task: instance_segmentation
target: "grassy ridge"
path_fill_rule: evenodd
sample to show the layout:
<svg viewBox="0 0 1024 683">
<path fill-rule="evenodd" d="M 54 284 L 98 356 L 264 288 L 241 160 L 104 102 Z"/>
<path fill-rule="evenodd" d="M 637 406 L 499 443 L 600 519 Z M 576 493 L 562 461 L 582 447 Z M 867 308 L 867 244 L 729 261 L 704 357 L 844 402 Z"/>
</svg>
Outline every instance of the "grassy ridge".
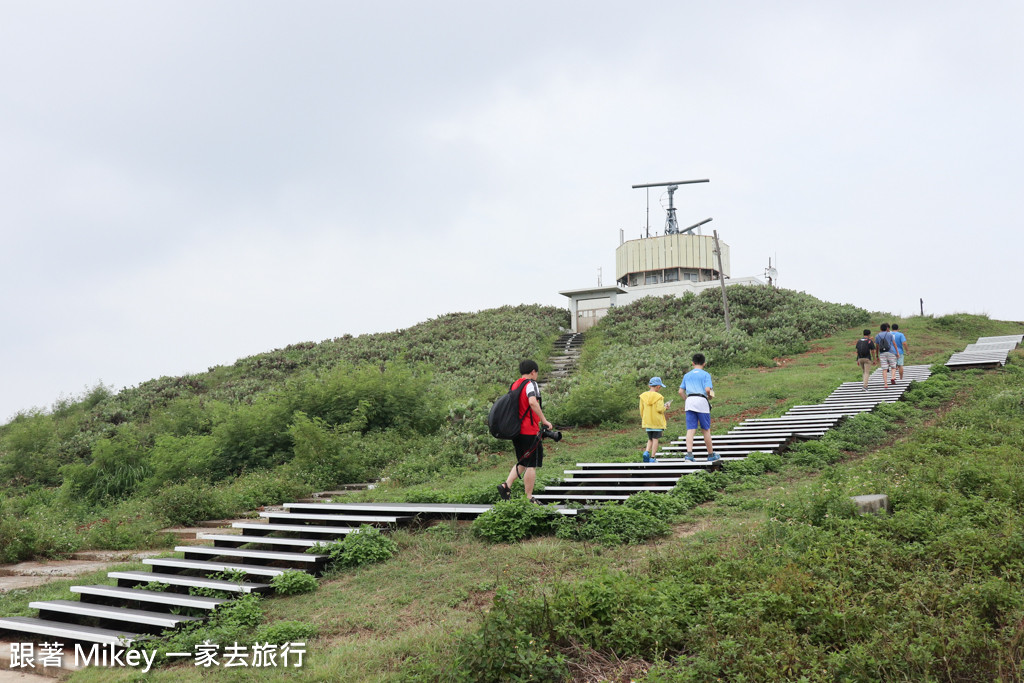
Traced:
<svg viewBox="0 0 1024 683">
<path fill-rule="evenodd" d="M 115 394 L 100 386 L 77 402 L 62 401 L 51 410 L 22 414 L 0 430 L 0 563 L 34 556 L 57 557 L 78 549 L 166 546 L 160 527 L 240 514 L 255 507 L 307 495 L 312 490 L 383 476 L 406 483 L 425 481 L 441 469 L 473 467 L 498 444 L 484 437 L 483 416 L 489 399 L 500 390 L 522 357 L 537 357 L 544 360 L 567 315 L 563 309 L 523 305 L 467 314 L 449 314 L 402 331 L 295 345 L 197 375 L 153 380 Z"/>
<path fill-rule="evenodd" d="M 442 680 L 461 670 L 477 680 L 515 680 L 550 671 L 627 680 L 800 680 L 875 680 L 910 679 L 1013 680 L 1020 667 L 1014 625 L 1020 622 L 1020 553 L 1014 550 L 1021 528 L 1020 485 L 1022 351 L 1006 371 L 954 373 L 889 416 L 880 428 L 875 419 L 845 436 L 842 463 L 784 466 L 780 472 L 729 482 L 710 504 L 693 509 L 676 524 L 674 536 L 647 545 L 616 548 L 544 537 L 511 546 L 486 546 L 461 525 L 445 526 L 437 533 L 396 533 L 400 553 L 386 564 L 345 573 L 310 595 L 266 601 L 269 622 L 298 619 L 318 627 L 304 670 L 292 672 L 288 680 Z M 815 340 L 816 350 L 766 374 L 753 370 L 721 374 L 719 392 L 739 401 L 741 385 L 758 394 L 793 374 L 813 401 L 832 391 L 835 371 L 846 381 L 859 376 L 845 340 Z M 560 470 L 577 461 L 601 459 L 639 446 L 638 429 L 576 430 L 553 448 L 544 469 Z M 961 348 L 982 333 L 1014 332 L 1020 327 L 978 319 L 978 328 L 952 333 L 939 320 L 905 320 L 908 337 L 935 347 Z M 891 494 L 897 513 L 885 520 L 848 518 L 841 504 L 846 495 L 880 492 Z M 435 483 L 435 488 L 452 492 L 493 486 L 506 464 Z M 490 676 L 484 663 L 470 664 L 480 645 L 500 658 L 526 652 L 553 656 L 554 661 L 503 661 L 503 674 Z M 200 679 L 193 666 L 154 673 L 152 680 Z M 217 676 L 282 681 L 282 671 L 251 671 L 240 674 L 221 670 Z M 72 680 L 129 680 L 129 672 L 82 672 Z M 952 396 L 956 400 L 944 415 L 935 411 Z M 509 633 L 507 625 L 543 627 Z"/>
<path fill-rule="evenodd" d="M 264 608 L 271 623 L 299 619 L 318 628 L 306 667 L 289 680 L 438 680 L 448 671 L 471 671 L 476 680 L 507 680 L 514 671 L 551 681 L 571 672 L 650 672 L 653 680 L 685 680 L 692 667 L 738 681 L 781 651 L 791 668 L 772 670 L 780 681 L 804 675 L 816 681 L 839 645 L 832 643 L 806 649 L 800 622 L 778 622 L 813 607 L 814 567 L 820 563 L 839 573 L 849 562 L 822 563 L 816 552 L 836 554 L 865 530 L 837 526 L 853 524 L 840 503 L 846 494 L 884 490 L 941 455 L 954 464 L 981 447 L 1004 458 L 1019 450 L 1020 413 L 1013 387 L 1020 385 L 1019 369 L 1009 368 L 1010 383 L 997 388 L 979 413 L 950 412 L 951 428 L 927 434 L 890 480 L 879 467 L 852 473 L 840 459 L 871 451 L 897 434 L 907 438 L 934 417 L 933 409 L 955 391 L 984 393 L 996 373 L 962 373 L 941 392 L 918 392 L 914 405 L 883 409 L 891 424 L 866 419 L 839 441 L 796 451 L 779 473 L 720 480 L 713 505 L 693 509 L 677 522 L 676 536 L 648 545 L 620 548 L 547 537 L 494 550 L 458 524 L 429 533 L 398 532 L 399 554 L 385 565 L 355 570 L 329 582 L 311 596 L 268 600 Z M 505 476 L 508 459 L 485 451 L 466 460 L 465 439 L 478 436 L 486 402 L 480 397 L 452 400 L 437 390 L 442 425 L 432 434 L 370 428 L 373 405 L 329 415 L 338 405 L 324 402 L 322 416 L 297 410 L 350 390 L 345 371 L 309 385 L 292 377 L 274 394 L 241 402 L 221 424 L 237 429 L 285 414 L 292 460 L 346 464 L 351 453 L 401 452 L 385 472 L 396 474 L 387 485 L 351 499 L 494 501 L 494 483 Z M 289 463 L 214 484 L 191 481 L 165 488 L 174 496 L 153 497 L 141 487 L 135 497 L 103 509 L 105 519 L 56 515 L 61 489 L 30 487 L 0 501 L 0 535 L 21 540 L 53 533 L 47 547 L 66 548 L 82 541 L 83 525 L 101 547 L 130 538 L 126 530 L 157 522 L 153 508 L 190 509 L 210 501 L 237 504 L 295 495 L 282 485 Z M 852 348 L 860 323 L 830 338 L 807 341 L 805 351 L 756 368 L 714 368 L 717 393 L 715 431 L 744 416 L 782 413 L 790 404 L 820 401 L 840 382 L 859 378 Z M 981 471 L 926 471 L 912 481 L 923 501 L 900 503 L 925 506 L 908 528 L 919 532 L 944 491 L 959 481 L 971 497 L 991 488 L 994 508 L 968 515 L 963 505 L 953 506 L 940 543 L 930 543 L 919 564 L 934 567 L 946 561 L 928 552 L 959 547 L 961 537 L 981 543 L 992 530 L 980 524 L 1008 511 L 1016 521 L 1020 506 L 1004 492 L 1016 486 L 1012 465 L 1000 468 L 990 459 Z M 905 556 L 879 555 L 898 562 L 899 574 L 869 565 L 859 570 L 865 577 L 881 571 L 898 583 L 840 585 L 833 593 L 864 604 L 882 604 L 897 626 L 935 635 L 931 642 L 944 642 L 957 624 L 978 625 L 959 612 L 947 618 L 942 601 L 925 603 L 944 619 L 920 620 L 911 601 L 953 585 L 939 573 L 920 572 Z M 636 459 L 643 439 L 628 412 L 626 423 L 569 431 L 562 443 L 550 447 L 543 471 L 548 480 L 578 461 Z M 910 364 L 939 359 L 984 334 L 1018 332 L 1021 327 L 973 315 L 900 321 L 910 340 Z M 199 432 L 174 433 L 159 462 L 179 462 L 181 453 L 203 456 L 219 416 L 191 409 L 195 395 L 169 400 L 178 411 L 150 410 L 147 421 L 116 424 L 127 438 L 141 424 L 199 425 Z M 722 611 L 714 633 L 690 631 L 700 625 L 692 613 L 672 623 L 684 585 L 699 573 L 730 580 L 733 591 L 717 592 L 713 581 L 702 589 Z M 947 654 L 922 648 L 911 669 L 867 639 L 861 651 L 886 652 L 874 661 L 849 655 L 841 663 L 854 679 L 872 680 L 868 666 L 883 667 L 887 678 L 939 676 L 930 666 Z M 1016 654 L 987 621 L 979 643 L 953 658 L 961 675 L 983 655 L 1012 673 Z M 757 589 L 764 604 L 740 614 L 764 622 L 749 641 L 728 630 L 730 613 L 750 605 L 728 603 L 728 599 Z M 998 585 L 982 591 L 1008 629 L 1019 608 Z M 772 564 L 758 564 L 769 526 L 802 531 L 779 545 Z M 923 587 L 906 602 L 869 603 L 874 593 L 907 582 Z M 130 439 L 109 438 L 98 455 L 108 463 L 133 454 Z M 998 558 L 1000 565 L 978 565 L 978 574 L 1016 582 L 1016 567 Z M 399 362 L 400 383 L 435 382 L 436 375 Z M 576 610 L 572 598 L 606 604 L 608 620 Z M 629 611 L 628 586 L 646 592 L 655 583 L 658 595 Z M 282 671 L 221 672 L 217 675 L 278 680 Z M 154 674 L 154 680 L 202 676 L 190 666 Z M 79 673 L 81 680 L 132 678 L 126 671 Z M 800 577 L 804 593 L 787 594 L 785 578 Z M 639 387 L 627 378 L 624 392 L 631 411 Z M 519 621 L 523 611 L 547 615 L 542 625 Z M 972 563 L 985 553 L 976 544 L 961 546 Z M 781 601 L 797 607 L 773 613 L 763 606 Z M 8 605 L 36 599 L 31 592 L 8 598 Z M 761 568 L 776 582 L 751 583 Z M 679 433 L 679 420 L 670 413 L 669 437 Z M 554 410 L 573 393 L 548 398 Z M 994 664 L 970 680 L 990 680 Z M 657 615 L 661 630 L 651 628 L 647 612 Z M 499 659 L 516 653 L 532 655 L 514 662 Z M 687 360 L 691 349 L 676 348 L 673 353 Z M 886 623 L 870 622 L 870 629 L 887 629 Z M 828 536 L 838 550 L 819 544 Z M 488 664 L 480 653 L 500 656 Z M 779 628 L 789 636 L 770 639 Z M 800 670 L 791 662 L 813 662 Z M 882 462 L 895 460 L 883 449 Z"/>
</svg>

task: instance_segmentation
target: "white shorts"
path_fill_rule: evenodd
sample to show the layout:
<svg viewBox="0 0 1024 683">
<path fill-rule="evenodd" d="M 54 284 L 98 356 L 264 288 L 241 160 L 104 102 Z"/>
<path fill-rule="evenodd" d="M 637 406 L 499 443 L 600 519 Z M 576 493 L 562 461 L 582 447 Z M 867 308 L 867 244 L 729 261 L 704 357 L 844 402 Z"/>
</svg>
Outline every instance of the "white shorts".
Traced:
<svg viewBox="0 0 1024 683">
<path fill-rule="evenodd" d="M 885 370 L 891 368 L 896 368 L 897 364 L 897 359 L 896 355 L 890 352 L 889 352 L 879 354 L 881 369 Z"/>
</svg>

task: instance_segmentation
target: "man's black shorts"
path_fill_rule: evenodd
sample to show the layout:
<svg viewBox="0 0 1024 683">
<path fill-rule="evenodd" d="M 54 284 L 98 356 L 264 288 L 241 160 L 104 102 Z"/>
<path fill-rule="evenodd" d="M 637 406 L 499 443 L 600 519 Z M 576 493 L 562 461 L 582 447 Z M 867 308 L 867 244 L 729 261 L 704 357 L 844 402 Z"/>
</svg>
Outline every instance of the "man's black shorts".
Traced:
<svg viewBox="0 0 1024 683">
<path fill-rule="evenodd" d="M 514 446 L 518 464 L 527 467 L 534 467 L 538 468 L 542 466 L 543 454 L 543 448 L 540 436 L 536 434 L 531 435 L 520 435 L 514 436 L 512 440 Z"/>
</svg>

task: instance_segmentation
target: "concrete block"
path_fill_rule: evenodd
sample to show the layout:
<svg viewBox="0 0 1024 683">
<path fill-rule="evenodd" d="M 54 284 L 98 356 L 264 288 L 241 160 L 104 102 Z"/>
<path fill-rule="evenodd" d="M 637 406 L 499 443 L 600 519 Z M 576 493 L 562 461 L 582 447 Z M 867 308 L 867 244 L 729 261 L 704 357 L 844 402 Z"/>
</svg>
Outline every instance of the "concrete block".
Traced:
<svg viewBox="0 0 1024 683">
<path fill-rule="evenodd" d="M 884 494 L 873 494 L 867 495 L 853 496 L 852 499 L 856 506 L 859 514 L 882 513 L 888 513 L 890 508 L 888 496 Z"/>
</svg>

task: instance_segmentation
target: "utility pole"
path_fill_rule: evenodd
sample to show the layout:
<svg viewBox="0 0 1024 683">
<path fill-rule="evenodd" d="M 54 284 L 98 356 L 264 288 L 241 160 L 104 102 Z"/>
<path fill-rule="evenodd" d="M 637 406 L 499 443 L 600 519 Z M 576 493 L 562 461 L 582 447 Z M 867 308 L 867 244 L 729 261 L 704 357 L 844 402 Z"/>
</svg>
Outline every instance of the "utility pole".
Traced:
<svg viewBox="0 0 1024 683">
<path fill-rule="evenodd" d="M 727 333 L 731 330 L 730 319 L 724 277 L 724 272 L 717 230 L 713 231 L 715 247 L 715 254 L 717 255 L 719 275 L 722 293 L 724 313 L 725 323 Z"/>
<path fill-rule="evenodd" d="M 920 301 L 920 313 L 922 317 L 924 316 L 923 303 L 923 298 L 921 298 Z"/>
</svg>

